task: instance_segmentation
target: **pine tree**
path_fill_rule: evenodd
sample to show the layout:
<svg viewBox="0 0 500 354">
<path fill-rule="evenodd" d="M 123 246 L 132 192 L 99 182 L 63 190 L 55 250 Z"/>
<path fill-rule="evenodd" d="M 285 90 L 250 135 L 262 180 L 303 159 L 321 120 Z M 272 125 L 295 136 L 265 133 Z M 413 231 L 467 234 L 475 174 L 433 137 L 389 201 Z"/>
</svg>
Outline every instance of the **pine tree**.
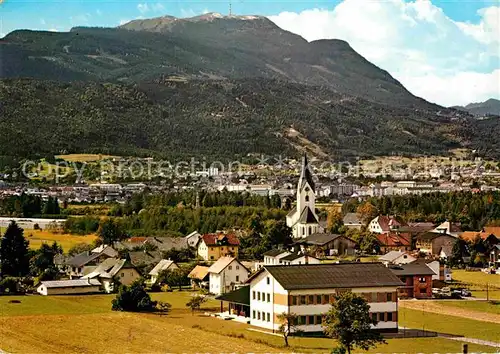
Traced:
<svg viewBox="0 0 500 354">
<path fill-rule="evenodd" d="M 0 247 L 0 274 L 4 277 L 9 275 L 12 276 L 26 276 L 29 272 L 29 266 L 28 249 L 29 243 L 25 238 L 23 234 L 23 229 L 18 226 L 14 221 L 12 221 L 1 240 Z"/>
</svg>

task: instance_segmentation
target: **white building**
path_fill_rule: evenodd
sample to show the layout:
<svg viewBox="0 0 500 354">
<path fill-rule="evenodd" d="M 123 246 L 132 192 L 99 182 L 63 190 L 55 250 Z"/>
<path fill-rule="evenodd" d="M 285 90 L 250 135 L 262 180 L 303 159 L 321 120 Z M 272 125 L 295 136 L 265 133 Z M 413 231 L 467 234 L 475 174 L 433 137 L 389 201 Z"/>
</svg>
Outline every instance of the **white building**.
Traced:
<svg viewBox="0 0 500 354">
<path fill-rule="evenodd" d="M 218 259 L 208 270 L 209 276 L 209 292 L 213 294 L 219 295 L 233 290 L 247 280 L 250 272 L 244 265 L 235 258 L 226 256 Z"/>
<path fill-rule="evenodd" d="M 397 250 L 399 251 L 391 251 L 384 255 L 379 257 L 378 260 L 387 265 L 388 264 L 404 264 L 411 263 L 417 260 L 418 259 L 405 252 L 401 251 Z"/>
<path fill-rule="evenodd" d="M 93 293 L 99 292 L 100 287 L 101 283 L 95 279 L 78 279 L 76 280 L 69 280 L 47 281 L 43 281 L 38 285 L 37 290 L 38 293 L 45 296 L 50 295 L 78 294 Z"/>
<path fill-rule="evenodd" d="M 315 210 L 315 186 L 309 164 L 306 156 L 304 155 L 302 162 L 302 168 L 297 189 L 297 199 L 296 206 L 290 211 L 286 217 L 286 222 L 288 226 L 292 228 L 292 234 L 294 238 L 304 238 L 312 234 L 320 232 L 319 218 L 318 217 Z"/>
<path fill-rule="evenodd" d="M 264 253 L 264 263 L 261 265 L 288 265 L 311 264 L 319 264 L 321 261 L 315 257 L 307 255 L 302 252 L 292 252 L 285 250 L 274 249 Z"/>
<path fill-rule="evenodd" d="M 149 272 L 150 278 L 151 276 L 150 281 L 151 284 L 155 284 L 158 278 L 158 275 L 163 271 L 169 270 L 170 271 L 174 270 L 179 268 L 176 263 L 169 259 L 163 259 Z"/>
<path fill-rule="evenodd" d="M 380 263 L 345 263 L 337 264 L 298 265 L 290 266 L 265 266 L 249 280 L 250 324 L 271 330 L 278 330 L 280 323 L 278 316 L 283 313 L 294 313 L 298 315 L 298 328 L 305 332 L 322 332 L 322 316 L 328 312 L 334 299 L 334 295 L 344 291 L 351 291 L 365 298 L 369 302 L 371 315 L 379 321 L 374 328 L 382 330 L 397 331 L 398 323 L 397 289 L 404 284 L 390 270 Z"/>
</svg>

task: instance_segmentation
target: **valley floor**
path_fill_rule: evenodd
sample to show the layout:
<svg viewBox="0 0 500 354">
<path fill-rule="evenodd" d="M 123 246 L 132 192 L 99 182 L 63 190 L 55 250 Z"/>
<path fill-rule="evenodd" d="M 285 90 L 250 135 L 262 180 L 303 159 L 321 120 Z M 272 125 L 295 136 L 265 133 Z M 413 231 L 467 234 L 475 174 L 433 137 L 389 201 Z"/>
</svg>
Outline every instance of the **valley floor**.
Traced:
<svg viewBox="0 0 500 354">
<path fill-rule="evenodd" d="M 110 311 L 113 295 L 64 296 L 45 297 L 41 296 L 10 296 L 0 297 L 0 350 L 11 353 L 119 353 L 200 352 L 209 353 L 232 352 L 311 352 L 328 353 L 336 344 L 334 340 L 323 338 L 294 338 L 290 340 L 291 348 L 284 348 L 282 337 L 249 330 L 251 326 L 231 321 L 226 321 L 202 315 L 206 311 L 217 311 L 220 304 L 216 301 L 209 301 L 201 312 L 193 314 L 185 305 L 190 296 L 190 292 L 174 292 L 152 294 L 154 299 L 172 303 L 172 311 L 167 315 L 126 313 Z M 425 338 L 388 339 L 386 344 L 378 346 L 373 352 L 382 353 L 393 353 L 397 352 L 412 353 L 461 352 L 462 341 L 439 337 Z M 493 341 L 495 331 L 500 334 L 500 325 L 485 322 L 462 319 L 463 323 L 455 323 L 456 327 L 444 328 L 447 333 L 471 336 L 475 334 L 474 326 L 484 326 L 489 327 L 478 337 Z M 430 330 L 438 330 L 439 325 L 434 329 L 428 315 L 421 317 L 421 313 L 413 310 L 403 309 L 405 313 L 401 317 L 400 325 L 420 329 L 422 317 L 430 321 L 424 325 Z M 497 348 L 469 343 L 469 351 L 474 352 L 495 352 Z M 22 303 L 12 303 L 11 300 L 20 300 Z M 449 316 L 441 322 L 450 322 Z"/>
</svg>

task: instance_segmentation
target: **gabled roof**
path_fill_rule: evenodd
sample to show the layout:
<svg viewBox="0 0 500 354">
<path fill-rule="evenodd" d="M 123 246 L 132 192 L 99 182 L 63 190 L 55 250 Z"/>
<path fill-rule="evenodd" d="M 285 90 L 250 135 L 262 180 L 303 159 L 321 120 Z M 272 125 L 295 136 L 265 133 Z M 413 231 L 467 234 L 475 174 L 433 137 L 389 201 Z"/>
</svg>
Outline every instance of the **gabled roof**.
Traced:
<svg viewBox="0 0 500 354">
<path fill-rule="evenodd" d="M 317 223 L 318 223 L 318 220 L 310 208 L 308 206 L 304 208 L 299 218 L 298 222 L 301 223 L 305 224 L 312 223 L 310 224 Z"/>
<path fill-rule="evenodd" d="M 198 265 L 188 274 L 188 278 L 202 280 L 208 275 L 209 267 L 207 267 Z"/>
<path fill-rule="evenodd" d="M 47 281 L 42 281 L 39 283 L 49 288 L 55 288 L 78 287 L 100 286 L 102 284 L 96 279 L 77 279 L 73 280 L 69 280 Z"/>
<path fill-rule="evenodd" d="M 465 240 L 468 241 L 473 241 L 478 237 L 484 240 L 488 239 L 491 235 L 491 237 L 499 239 L 499 238 L 494 235 L 494 234 L 486 232 L 470 231 L 466 231 L 462 233 L 461 233 L 460 237 Z"/>
<path fill-rule="evenodd" d="M 251 286 L 247 285 L 239 288 L 231 292 L 220 295 L 215 298 L 216 300 L 225 301 L 238 304 L 250 306 L 250 287 Z"/>
<path fill-rule="evenodd" d="M 290 253 L 287 250 L 273 249 L 268 251 L 263 254 L 265 256 L 275 257 L 284 253 Z"/>
<path fill-rule="evenodd" d="M 297 206 L 295 206 L 288 212 L 287 217 L 292 217 L 297 211 Z"/>
<path fill-rule="evenodd" d="M 483 229 L 484 232 L 489 233 L 494 235 L 498 238 L 500 238 L 500 226 L 485 226 Z"/>
<path fill-rule="evenodd" d="M 205 234 L 201 236 L 201 240 L 208 246 L 217 246 L 226 245 L 235 246 L 239 246 L 240 243 L 238 239 L 234 234 L 213 233 L 211 234 Z"/>
<path fill-rule="evenodd" d="M 299 190 L 302 190 L 303 187 L 308 183 L 313 192 L 315 192 L 315 185 L 313 179 L 312 172 L 310 168 L 306 154 L 305 153 L 302 159 L 301 174 L 299 180 Z"/>
<path fill-rule="evenodd" d="M 380 245 L 388 247 L 405 246 L 411 246 L 411 235 L 409 234 L 401 233 L 387 232 L 389 233 L 377 234 L 375 236 Z"/>
<path fill-rule="evenodd" d="M 176 264 L 171 260 L 166 259 L 162 259 L 149 273 L 149 275 L 158 275 L 161 271 L 169 269 L 171 266 L 172 268 L 173 269 L 178 268 Z"/>
<path fill-rule="evenodd" d="M 417 235 L 417 240 L 420 241 L 431 241 L 439 237 L 447 237 L 456 239 L 457 238 L 453 236 L 448 234 L 437 232 L 427 232 Z"/>
<path fill-rule="evenodd" d="M 393 216 L 380 215 L 375 218 L 376 220 L 379 224 L 383 232 L 384 231 L 390 231 L 391 227 L 395 227 L 406 226 L 406 224 L 400 221 L 399 221 Z"/>
<path fill-rule="evenodd" d="M 391 251 L 386 254 L 382 256 L 381 255 L 378 259 L 382 261 L 386 261 L 391 262 L 404 255 L 407 252 L 397 251 Z"/>
<path fill-rule="evenodd" d="M 396 266 L 392 266 L 388 268 L 394 273 L 394 274 L 398 276 L 407 275 L 435 275 L 434 271 L 425 264 L 419 263 L 410 263 L 408 264 L 404 264 Z"/>
<path fill-rule="evenodd" d="M 136 266 L 149 265 L 158 263 L 162 258 L 162 252 L 158 251 L 130 251 L 132 252 L 128 252 L 129 257 L 132 264 Z"/>
<path fill-rule="evenodd" d="M 342 263 L 338 264 L 317 264 L 301 265 L 269 266 L 265 265 L 261 270 L 249 279 L 249 282 L 264 270 L 268 271 L 285 290 L 312 289 L 349 288 L 392 286 L 402 286 L 403 284 L 390 270 L 380 263 Z"/>
<path fill-rule="evenodd" d="M 211 265 L 208 271 L 210 273 L 214 273 L 218 274 L 220 273 L 228 266 L 234 261 L 238 263 L 238 264 L 249 272 L 247 268 L 240 262 L 235 258 L 233 257 L 226 256 L 224 257 L 220 257 L 215 263 Z"/>
<path fill-rule="evenodd" d="M 66 260 L 65 264 L 75 267 L 80 267 L 85 265 L 93 260 L 97 258 L 102 254 L 98 253 L 93 253 L 86 251 L 83 252 L 78 254 L 71 258 Z"/>
<path fill-rule="evenodd" d="M 300 258 L 305 257 L 317 259 L 315 257 L 306 255 L 307 254 L 299 253 L 292 253 L 280 259 L 280 261 L 293 261 Z"/>
<path fill-rule="evenodd" d="M 103 278 L 111 278 L 117 274 L 121 269 L 131 268 L 136 269 L 130 262 L 125 259 L 109 258 L 100 264 L 90 273 L 82 277 L 82 279 L 90 278 L 89 279 L 98 277 Z"/>
<path fill-rule="evenodd" d="M 343 223 L 346 224 L 352 224 L 357 225 L 362 224 L 362 223 L 357 213 L 346 213 L 344 217 L 343 218 Z"/>
<path fill-rule="evenodd" d="M 340 237 L 345 237 L 343 236 L 338 234 L 326 233 L 315 233 L 298 242 L 300 243 L 304 243 L 312 245 L 317 245 L 322 246 Z"/>
</svg>

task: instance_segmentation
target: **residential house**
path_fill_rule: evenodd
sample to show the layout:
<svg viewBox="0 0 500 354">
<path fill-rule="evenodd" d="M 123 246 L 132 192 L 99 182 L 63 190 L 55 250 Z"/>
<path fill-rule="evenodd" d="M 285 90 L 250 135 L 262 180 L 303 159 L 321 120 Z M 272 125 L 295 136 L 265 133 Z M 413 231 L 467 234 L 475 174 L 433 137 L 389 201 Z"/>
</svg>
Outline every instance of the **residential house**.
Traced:
<svg viewBox="0 0 500 354">
<path fill-rule="evenodd" d="M 358 229 L 358 230 L 362 228 L 363 224 L 359 217 L 357 213 L 346 213 L 344 217 L 343 218 L 343 224 L 349 229 Z"/>
<path fill-rule="evenodd" d="M 144 250 L 142 251 L 132 251 L 128 252 L 128 257 L 131 263 L 138 269 L 142 269 L 146 268 L 151 269 L 150 266 L 155 265 L 162 260 L 162 251 L 148 251 Z"/>
<path fill-rule="evenodd" d="M 414 257 L 407 252 L 396 250 L 398 251 L 391 251 L 384 255 L 379 257 L 378 260 L 387 265 L 390 264 L 404 264 L 411 263 L 417 260 L 418 259 Z"/>
<path fill-rule="evenodd" d="M 500 244 L 496 244 L 492 249 L 490 252 L 490 255 L 489 266 L 498 269 L 500 269 Z"/>
<path fill-rule="evenodd" d="M 401 221 L 397 220 L 397 218 L 393 216 L 385 216 L 381 215 L 374 218 L 368 225 L 368 229 L 370 232 L 379 234 L 392 232 L 396 232 L 399 228 L 403 226 L 408 226 Z"/>
<path fill-rule="evenodd" d="M 113 258 L 118 257 L 118 252 L 112 247 L 108 245 L 105 245 L 103 244 L 91 250 L 91 253 L 105 254 L 106 255 Z"/>
<path fill-rule="evenodd" d="M 207 267 L 198 265 L 188 274 L 188 277 L 191 281 L 191 285 L 193 289 L 208 289 L 209 287 L 209 267 Z"/>
<path fill-rule="evenodd" d="M 446 221 L 436 227 L 432 230 L 430 232 L 445 234 L 457 237 L 463 232 L 461 228 L 459 223 L 452 223 L 448 221 Z"/>
<path fill-rule="evenodd" d="M 291 253 L 288 255 L 280 259 L 280 264 L 285 265 L 290 265 L 311 264 L 318 264 L 322 262 L 319 259 L 301 252 L 294 252 L 296 253 Z"/>
<path fill-rule="evenodd" d="M 280 323 L 277 316 L 283 313 L 294 313 L 298 315 L 297 325 L 300 330 L 306 332 L 322 332 L 322 318 L 329 310 L 336 294 L 346 291 L 351 291 L 362 296 L 369 302 L 371 315 L 380 322 L 374 328 L 386 331 L 397 331 L 398 325 L 397 288 L 403 284 L 390 270 L 379 263 L 344 263 L 340 264 L 320 264 L 277 266 L 265 266 L 251 277 L 247 282 L 250 286 L 249 293 L 250 323 L 255 326 L 275 331 L 279 329 Z"/>
<path fill-rule="evenodd" d="M 292 234 L 294 238 L 303 238 L 315 233 L 323 231 L 319 223 L 319 219 L 315 209 L 315 185 L 313 178 L 312 171 L 306 155 L 303 156 L 301 171 L 297 188 L 296 196 L 297 200 L 296 205 L 286 216 L 286 223 L 292 230 Z"/>
<path fill-rule="evenodd" d="M 437 260 L 433 259 L 426 259 L 420 258 L 412 263 L 417 263 L 424 264 L 431 269 L 435 273 L 432 276 L 432 281 L 448 282 L 452 281 L 452 273 L 450 268 L 444 264 L 443 264 Z"/>
<path fill-rule="evenodd" d="M 434 271 L 424 264 L 416 263 L 410 263 L 408 264 L 402 264 L 395 266 L 389 266 L 389 268 L 404 284 L 404 286 L 400 287 L 398 291 L 400 298 L 414 298 L 419 299 L 432 298 L 432 276 L 435 275 Z"/>
<path fill-rule="evenodd" d="M 407 233 L 389 232 L 388 233 L 376 234 L 375 235 L 381 253 L 386 253 L 394 250 L 399 251 L 410 251 L 412 248 L 412 238 L 410 234 Z"/>
<path fill-rule="evenodd" d="M 264 256 L 264 265 L 279 265 L 280 263 L 280 259 L 291 254 L 291 252 L 286 250 L 276 249 L 272 249 L 272 250 L 265 252 L 263 256 Z"/>
<path fill-rule="evenodd" d="M 98 279 L 102 285 L 105 292 L 110 293 L 115 290 L 114 286 L 116 281 L 117 282 L 122 285 L 131 285 L 133 282 L 141 277 L 140 273 L 137 270 L 130 262 L 125 259 L 108 258 L 89 273 L 83 276 L 81 279 Z"/>
<path fill-rule="evenodd" d="M 39 294 L 47 296 L 48 295 L 57 295 L 82 294 L 95 293 L 99 292 L 101 284 L 98 280 L 94 279 L 77 279 L 73 280 L 42 281 L 38 284 L 36 290 Z"/>
<path fill-rule="evenodd" d="M 453 248 L 453 246 L 456 241 L 456 237 L 447 234 L 432 232 L 427 232 L 418 235 L 416 239 L 416 248 L 421 252 L 431 255 L 438 256 L 441 258 L 446 258 L 450 256 Z"/>
<path fill-rule="evenodd" d="M 194 248 L 195 248 L 198 242 L 201 237 L 201 235 L 198 231 L 194 231 L 183 238 L 185 239 L 188 246 Z"/>
<path fill-rule="evenodd" d="M 485 226 L 482 231 L 486 233 L 495 235 L 496 237 L 500 239 L 500 226 Z"/>
<path fill-rule="evenodd" d="M 498 237 L 491 233 L 485 232 L 470 231 L 466 231 L 461 234 L 460 237 L 465 240 L 469 242 L 474 242 L 477 238 L 481 238 L 484 242 L 488 250 L 492 249 L 495 245 L 500 243 L 500 237 Z"/>
<path fill-rule="evenodd" d="M 213 294 L 219 295 L 233 290 L 245 282 L 248 278 L 250 271 L 239 261 L 236 258 L 225 256 L 220 258 L 213 264 L 212 264 L 208 271 L 209 275 L 209 292 Z"/>
<path fill-rule="evenodd" d="M 172 249 L 180 250 L 188 247 L 187 240 L 183 237 L 132 237 L 126 241 L 115 242 L 114 245 L 116 249 L 126 249 L 131 250 L 137 247 L 143 246 L 147 247 L 149 246 L 153 249 L 160 252 L 164 251 L 168 251 Z"/>
<path fill-rule="evenodd" d="M 357 243 L 348 237 L 342 235 L 327 233 L 315 233 L 296 243 L 296 245 L 299 245 L 302 251 L 320 257 L 339 255 L 341 256 L 346 255 L 354 255 Z"/>
<path fill-rule="evenodd" d="M 240 244 L 238 238 L 233 234 L 216 233 L 212 234 L 208 234 L 202 235 L 198 242 L 197 248 L 197 252 L 198 256 L 205 260 L 210 261 L 215 261 L 222 257 L 228 256 L 237 257 Z"/>
<path fill-rule="evenodd" d="M 96 252 L 86 251 L 72 257 L 68 259 L 64 262 L 64 270 L 70 279 L 78 279 L 84 275 L 83 271 L 85 267 L 92 266 L 96 266 L 101 263 L 105 260 L 112 257 L 108 255 L 108 252 L 104 252 L 98 253 Z"/>
<path fill-rule="evenodd" d="M 179 268 L 176 263 L 171 260 L 167 259 L 162 259 L 149 273 L 150 277 L 151 275 L 150 282 L 151 284 L 155 284 L 157 280 L 159 273 L 163 271 L 179 269 Z"/>
</svg>

